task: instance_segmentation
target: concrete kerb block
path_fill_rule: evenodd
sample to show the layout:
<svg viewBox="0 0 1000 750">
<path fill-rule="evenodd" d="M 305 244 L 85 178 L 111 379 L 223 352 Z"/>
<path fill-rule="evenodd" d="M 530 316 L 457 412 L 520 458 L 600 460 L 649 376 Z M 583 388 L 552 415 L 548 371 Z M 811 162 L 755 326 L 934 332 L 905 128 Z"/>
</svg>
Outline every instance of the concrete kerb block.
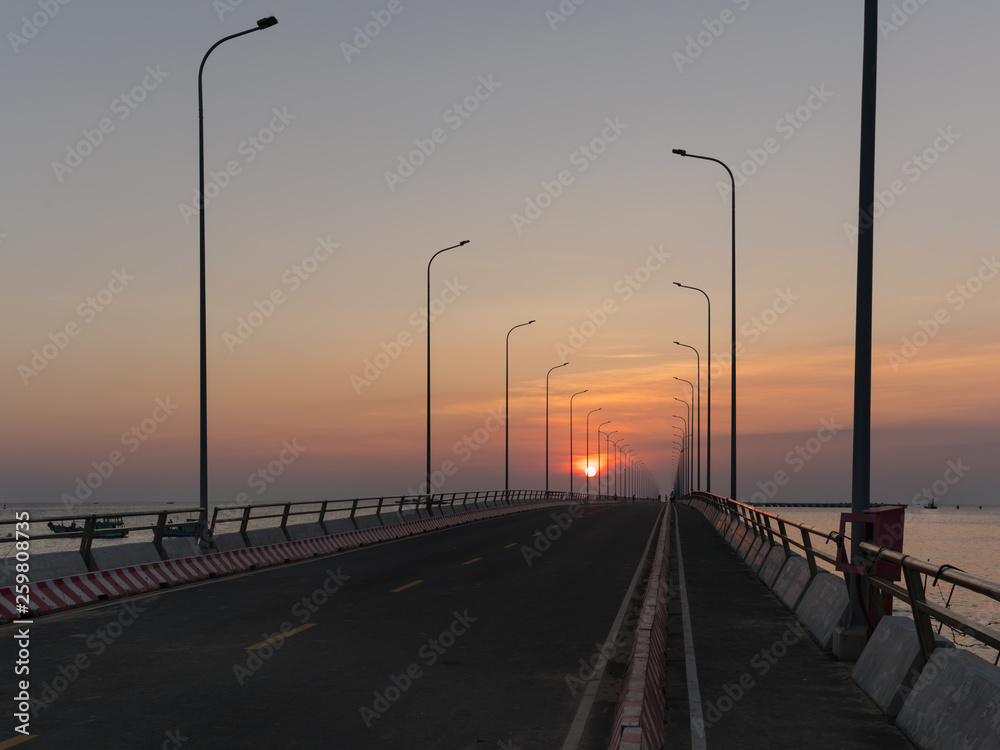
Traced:
<svg viewBox="0 0 1000 750">
<path fill-rule="evenodd" d="M 284 533 L 280 527 L 247 530 L 247 535 L 253 547 L 277 544 L 283 544 L 288 541 Z"/>
<path fill-rule="evenodd" d="M 152 541 L 96 547 L 91 549 L 91 554 L 99 570 L 108 570 L 161 561 L 160 556 Z"/>
<path fill-rule="evenodd" d="M 318 521 L 290 525 L 286 527 L 290 537 L 294 541 L 309 539 L 324 536 L 326 536 L 326 533 Z"/>
<path fill-rule="evenodd" d="M 974 654 L 962 649 L 935 649 L 896 718 L 896 723 L 918 747 L 945 750 L 989 750 L 1000 747 L 1000 669 Z"/>
<path fill-rule="evenodd" d="M 749 562 L 751 570 L 760 577 L 760 570 L 771 551 L 772 546 L 769 540 L 762 537 L 761 543 L 758 547 L 756 552 L 753 557 Z"/>
<path fill-rule="evenodd" d="M 238 532 L 226 532 L 213 534 L 212 541 L 216 551 L 221 552 L 227 552 L 246 548 L 242 535 Z"/>
<path fill-rule="evenodd" d="M 741 533 L 744 529 L 743 525 L 737 519 L 733 518 L 730 521 L 724 535 L 725 540 L 731 544 L 732 544 L 734 538 L 737 533 Z"/>
<path fill-rule="evenodd" d="M 742 556 L 745 562 L 749 565 L 752 561 L 763 542 L 763 540 L 754 533 L 751 532 L 749 540 L 744 540 Z"/>
<path fill-rule="evenodd" d="M 810 583 L 795 610 L 796 617 L 807 627 L 823 650 L 830 650 L 835 629 L 842 624 L 848 608 L 849 596 L 846 584 L 842 578 L 827 571 L 818 571 Z"/>
<path fill-rule="evenodd" d="M 793 555 L 785 561 L 772 588 L 773 591 L 789 610 L 794 612 L 809 582 L 811 575 L 807 560 L 803 556 Z"/>
<path fill-rule="evenodd" d="M 167 537 L 162 539 L 162 546 L 167 559 L 178 559 L 198 556 L 200 553 L 198 542 L 195 537 Z"/>
<path fill-rule="evenodd" d="M 882 618 L 852 671 L 852 678 L 887 716 L 894 717 L 899 713 L 907 697 L 912 691 L 924 664 L 913 621 L 909 618 L 898 616 L 887 616 Z M 935 635 L 936 648 L 954 648 L 954 644 L 942 636 Z"/>
<path fill-rule="evenodd" d="M 74 575 L 86 574 L 88 570 L 81 554 L 77 551 L 58 551 L 32 554 L 30 560 L 30 578 L 32 582 L 42 581 Z M 11 563 L 0 576 L 0 586 L 14 586 L 16 581 L 15 556 L 13 551 L 9 557 Z"/>
<path fill-rule="evenodd" d="M 787 558 L 783 545 L 776 545 L 770 549 L 758 572 L 759 577 L 770 589 L 774 588 L 775 582 L 784 565 Z"/>
</svg>

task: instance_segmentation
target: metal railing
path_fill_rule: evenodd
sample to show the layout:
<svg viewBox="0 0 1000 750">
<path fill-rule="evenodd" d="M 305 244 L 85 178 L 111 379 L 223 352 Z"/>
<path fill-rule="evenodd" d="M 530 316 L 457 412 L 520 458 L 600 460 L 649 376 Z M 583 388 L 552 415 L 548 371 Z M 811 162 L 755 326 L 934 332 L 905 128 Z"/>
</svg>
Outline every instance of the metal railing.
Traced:
<svg viewBox="0 0 1000 750">
<path fill-rule="evenodd" d="M 933 619 L 938 622 L 938 633 L 944 625 L 998 651 L 994 664 L 1000 662 L 1000 632 L 951 609 L 951 594 L 943 605 L 926 599 L 926 580 L 933 578 L 932 587 L 941 582 L 952 584 L 952 595 L 956 587 L 1000 602 L 1000 584 L 968 573 L 947 564 L 934 564 L 897 551 L 864 541 L 859 544 L 860 562 L 863 566 L 871 595 L 870 600 L 875 611 L 875 622 L 869 623 L 873 628 L 885 613 L 880 593 L 888 594 L 909 606 L 923 657 L 928 660 L 935 647 Z M 697 492 L 681 500 L 690 504 L 700 503 L 716 508 L 754 530 L 757 535 L 767 537 L 772 544 L 782 543 L 787 557 L 793 547 L 802 550 L 808 562 L 811 576 L 817 572 L 816 559 L 821 559 L 836 567 L 838 562 L 836 549 L 845 550 L 850 537 L 837 531 L 826 532 L 724 497 Z M 879 562 L 900 568 L 903 586 L 879 571 Z M 814 537 L 835 545 L 834 557 L 818 549 L 812 543 Z M 798 530 L 801 542 L 789 534 L 789 529 Z M 845 581 L 850 574 L 844 573 Z"/>
<path fill-rule="evenodd" d="M 818 572 L 817 559 L 823 560 L 835 569 L 837 562 L 837 546 L 839 531 L 827 531 L 805 524 L 796 522 L 742 503 L 719 496 L 701 492 L 693 492 L 687 499 L 688 503 L 699 500 L 720 509 L 726 513 L 728 517 L 733 518 L 750 528 L 759 536 L 767 538 L 772 545 L 779 544 L 783 546 L 786 556 L 793 554 L 792 549 L 800 550 L 807 562 L 812 577 Z M 823 547 L 817 546 L 814 542 L 823 541 Z M 829 544 L 833 544 L 832 550 L 825 547 Z"/>
<path fill-rule="evenodd" d="M 593 497 L 577 493 L 531 490 L 490 490 L 438 494 L 430 497 L 416 495 L 213 507 L 208 534 L 224 531 L 231 524 L 236 524 L 245 544 L 251 545 L 247 533 L 251 524 L 258 528 L 261 522 L 272 521 L 271 526 L 281 529 L 287 539 L 291 540 L 287 527 L 290 520 L 311 516 L 326 533 L 327 523 L 340 519 L 350 519 L 354 528 L 358 528 L 358 518 L 371 515 L 382 525 L 391 514 L 416 513 L 420 518 L 444 512 L 458 513 L 491 507 L 522 505 L 548 501 L 593 501 Z M 200 507 L 172 507 L 165 510 L 158 509 L 85 515 L 31 515 L 31 541 L 80 539 L 79 551 L 89 569 L 94 564 L 92 551 L 95 540 L 121 536 L 123 542 L 133 532 L 152 532 L 152 542 L 162 560 L 167 557 L 163 547 L 164 538 L 179 536 L 197 539 L 200 533 L 200 520 L 171 521 L 170 516 L 200 518 Z M 3 543 L 15 543 L 19 537 L 14 531 L 21 522 L 16 518 L 0 520 L 0 560 L 15 547 L 4 549 Z M 81 528 L 56 532 L 45 529 L 48 522 L 64 525 L 82 520 Z M 101 521 L 109 517 L 122 521 L 119 526 L 102 526 Z M 156 519 L 151 523 L 142 519 Z"/>
</svg>

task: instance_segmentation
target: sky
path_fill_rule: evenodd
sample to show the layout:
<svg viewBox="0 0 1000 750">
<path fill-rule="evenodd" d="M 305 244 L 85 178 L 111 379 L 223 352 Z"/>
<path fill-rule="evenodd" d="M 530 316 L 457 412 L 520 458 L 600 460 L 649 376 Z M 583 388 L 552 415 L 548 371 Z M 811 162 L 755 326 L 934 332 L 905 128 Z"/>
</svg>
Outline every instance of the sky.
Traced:
<svg viewBox="0 0 1000 750">
<path fill-rule="evenodd" d="M 570 397 L 573 401 L 573 490 L 585 490 L 588 412 L 591 462 L 595 464 L 599 425 L 644 465 L 649 486 L 669 491 L 679 426 L 693 387 L 701 389 L 702 487 L 707 489 L 709 368 L 711 372 L 711 490 L 726 495 L 730 484 L 730 235 L 728 177 L 718 164 L 671 155 L 673 147 L 724 160 L 737 179 L 738 498 L 831 503 L 850 500 L 863 3 L 739 0 L 684 4 L 637 0 L 277 2 L 7 0 L 0 15 L 3 174 L 0 225 L 4 319 L 2 489 L 4 503 L 198 503 L 198 65 L 213 43 L 275 14 L 279 25 L 225 42 L 205 64 L 205 105 L 210 501 L 214 506 L 418 493 L 425 471 L 426 273 L 431 255 L 465 240 L 432 264 L 433 466 L 446 492 L 503 488 L 507 430 L 511 488 L 545 489 L 547 373 L 550 489 L 569 490 Z M 906 0 L 880 4 L 871 495 L 875 502 L 997 503 L 1000 340 L 996 192 L 1000 5 L 984 1 Z M 705 298 L 672 282 L 699 287 L 711 297 L 711 347 Z M 508 332 L 510 409 L 503 420 Z"/>
</svg>

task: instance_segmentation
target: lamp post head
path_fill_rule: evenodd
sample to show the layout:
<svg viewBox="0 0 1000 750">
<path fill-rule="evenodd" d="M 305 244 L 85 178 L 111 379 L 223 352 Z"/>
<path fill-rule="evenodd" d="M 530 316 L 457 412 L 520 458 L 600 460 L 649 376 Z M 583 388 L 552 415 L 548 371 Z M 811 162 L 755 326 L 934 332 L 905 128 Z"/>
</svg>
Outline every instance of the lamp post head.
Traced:
<svg viewBox="0 0 1000 750">
<path fill-rule="evenodd" d="M 272 26 L 277 25 L 278 21 L 274 16 L 264 18 L 260 19 L 257 23 L 258 29 L 262 30 L 268 28 Z"/>
<path fill-rule="evenodd" d="M 566 362 L 561 365 L 560 364 L 560 368 L 562 366 L 566 366 L 570 363 Z"/>
<path fill-rule="evenodd" d="M 529 325 L 535 323 L 533 322 L 537 322 L 534 320 L 529 320 L 527 324 Z"/>
<path fill-rule="evenodd" d="M 468 240 L 464 240 L 459 243 L 459 246 L 464 246 L 465 244 L 469 244 L 470 241 Z M 276 21 L 275 22 L 276 24 Z"/>
<path fill-rule="evenodd" d="M 683 345 L 679 343 L 681 342 L 675 341 L 673 342 L 677 345 L 680 345 L 684 346 Z"/>
<path fill-rule="evenodd" d="M 672 149 L 672 153 L 682 156 L 686 156 L 687 154 L 686 150 L 682 149 Z"/>
</svg>

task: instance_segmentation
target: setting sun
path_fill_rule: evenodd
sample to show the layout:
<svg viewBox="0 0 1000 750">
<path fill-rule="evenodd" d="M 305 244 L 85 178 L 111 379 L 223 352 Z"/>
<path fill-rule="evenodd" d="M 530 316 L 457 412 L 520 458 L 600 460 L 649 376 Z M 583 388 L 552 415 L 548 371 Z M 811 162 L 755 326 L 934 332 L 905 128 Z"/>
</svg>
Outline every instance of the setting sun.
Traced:
<svg viewBox="0 0 1000 750">
<path fill-rule="evenodd" d="M 587 477 L 594 477 L 597 473 L 597 468 L 592 465 L 587 467 L 586 472 Z"/>
</svg>

